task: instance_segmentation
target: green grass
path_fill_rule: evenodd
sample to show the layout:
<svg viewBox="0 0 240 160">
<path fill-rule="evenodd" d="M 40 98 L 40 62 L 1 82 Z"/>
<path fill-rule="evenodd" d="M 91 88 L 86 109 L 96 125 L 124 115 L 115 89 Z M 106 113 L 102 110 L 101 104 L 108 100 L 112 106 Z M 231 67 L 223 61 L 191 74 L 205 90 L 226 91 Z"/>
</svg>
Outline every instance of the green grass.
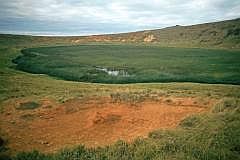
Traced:
<svg viewBox="0 0 240 160">
<path fill-rule="evenodd" d="M 42 73 L 68 80 L 88 82 L 107 83 L 130 83 L 163 82 L 187 82 L 210 83 L 240 84 L 240 62 L 239 64 L 240 55 L 240 51 L 222 50 L 198 49 L 170 48 L 165 48 L 156 46 L 140 45 L 112 45 L 86 45 L 72 46 L 50 47 L 34 48 L 22 50 L 23 55 L 18 57 L 13 61 L 17 64 L 16 68 L 25 71 L 33 73 Z M 119 71 L 118 76 L 110 75 L 103 71 L 95 69 L 97 67 L 104 68 L 110 71 Z"/>
<path fill-rule="evenodd" d="M 36 37 L 12 36 L 7 37 L 0 37 L 0 109 L 4 108 L 6 103 L 18 100 L 31 101 L 36 102 L 46 97 L 61 102 L 73 98 L 101 97 L 110 96 L 117 102 L 126 101 L 132 103 L 137 103 L 144 98 L 151 98 L 172 96 L 183 97 L 196 97 L 203 101 L 207 101 L 212 98 L 220 101 L 210 112 L 192 116 L 182 121 L 178 128 L 170 130 L 158 130 L 149 134 L 148 138 L 142 139 L 136 139 L 133 143 L 128 143 L 121 141 L 109 146 L 94 148 L 87 148 L 81 145 L 61 150 L 56 153 L 44 154 L 37 151 L 20 153 L 9 156 L 9 151 L 5 146 L 0 146 L 0 159 L 25 160 L 66 160 L 105 159 L 114 160 L 119 159 L 124 160 L 130 159 L 177 160 L 234 160 L 239 159 L 240 155 L 240 108 L 239 110 L 240 89 L 239 85 L 210 84 L 190 83 L 150 83 L 128 84 L 105 84 L 87 83 L 66 81 L 43 75 L 26 73 L 15 69 L 15 65 L 10 61 L 21 55 L 20 50 L 26 47 L 37 47 L 40 45 L 56 45 L 56 39 L 40 39 Z M 228 60 L 235 62 L 239 59 L 232 58 L 233 51 L 225 51 L 229 53 L 224 57 L 218 58 L 224 61 Z M 7 144 L 8 139 L 6 135 L 1 136 L 4 140 L 4 145 Z M 25 120 L 32 120 L 31 115 L 24 115 Z M 0 134 L 3 132 L 0 127 Z M 231 55 L 232 59 L 227 56 Z"/>
</svg>

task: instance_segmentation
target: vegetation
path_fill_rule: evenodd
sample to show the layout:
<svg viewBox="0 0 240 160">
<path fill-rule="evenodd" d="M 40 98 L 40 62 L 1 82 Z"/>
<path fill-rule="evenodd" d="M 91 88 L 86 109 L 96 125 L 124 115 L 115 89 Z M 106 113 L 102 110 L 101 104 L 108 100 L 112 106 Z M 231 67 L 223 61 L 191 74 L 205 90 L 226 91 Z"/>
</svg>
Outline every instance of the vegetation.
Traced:
<svg viewBox="0 0 240 160">
<path fill-rule="evenodd" d="M 103 83 L 125 83 L 148 82 L 187 82 L 216 83 L 240 84 L 240 66 L 239 62 L 240 56 L 240 51 L 197 49 L 164 48 L 156 46 L 136 45 L 81 45 L 79 46 L 69 46 L 36 48 L 26 49 L 22 51 L 23 55 L 16 58 L 13 62 L 17 63 L 17 68 L 26 71 L 33 73 L 42 73 L 68 80 L 79 81 Z M 116 72 L 116 74 L 111 74 L 112 72 Z"/>
<path fill-rule="evenodd" d="M 22 110 L 35 109 L 41 106 L 40 105 L 40 104 L 36 102 L 31 101 L 31 102 L 20 103 L 20 104 L 16 109 Z"/>
<path fill-rule="evenodd" d="M 52 63 L 55 62 L 63 62 L 61 55 L 67 56 L 76 66 L 75 59 L 84 63 L 89 61 L 96 63 L 97 60 L 91 59 L 84 60 L 78 57 L 77 53 L 84 57 L 82 49 L 92 50 L 99 54 L 98 57 L 102 63 L 97 65 L 111 69 L 124 69 L 131 75 L 137 74 L 143 75 L 152 76 L 151 72 L 142 72 L 143 67 L 151 69 L 159 64 L 155 61 L 160 56 L 165 56 L 166 61 L 171 60 L 170 72 L 175 73 L 179 70 L 173 67 L 180 64 L 188 75 L 203 72 L 204 81 L 211 83 L 230 83 L 239 84 L 239 51 L 225 50 L 163 48 L 157 45 L 184 47 L 189 47 L 238 48 L 239 42 L 239 20 L 195 26 L 185 27 L 178 26 L 159 31 L 153 31 L 156 39 L 152 42 L 158 44 L 149 46 L 143 45 L 114 45 L 110 50 L 109 45 L 84 45 L 72 47 L 58 47 L 26 49 L 23 56 L 20 51 L 25 48 L 43 46 L 70 45 L 85 42 L 95 42 L 94 37 L 40 37 L 5 35 L 0 35 L 0 110 L 2 113 L 6 103 L 16 100 L 24 99 L 24 101 L 35 102 L 45 97 L 54 99 L 60 102 L 76 97 L 86 98 L 89 97 L 104 97 L 108 96 L 117 102 L 126 101 L 135 104 L 139 103 L 145 98 L 156 100 L 157 97 L 165 96 L 197 97 L 203 100 L 210 98 L 222 100 L 207 113 L 191 116 L 181 122 L 178 128 L 171 130 L 160 130 L 150 133 L 147 138 L 137 139 L 131 143 L 127 143 L 123 141 L 119 141 L 112 145 L 103 147 L 93 148 L 88 148 L 82 145 L 71 148 L 67 148 L 55 153 L 44 154 L 37 151 L 17 153 L 11 153 L 6 146 L 8 141 L 0 127 L 0 159 L 6 160 L 10 159 L 15 160 L 51 160 L 112 159 L 140 159 L 195 160 L 199 159 L 206 160 L 232 160 L 239 159 L 240 155 L 240 91 L 240 85 L 186 83 L 161 83 L 117 84 L 103 84 L 76 82 L 71 82 L 53 78 L 46 75 L 32 74 L 13 69 L 16 67 L 11 61 L 17 57 L 16 61 L 19 66 L 22 59 L 25 65 L 31 63 L 31 69 L 40 69 L 41 63 L 45 57 L 32 52 L 37 50 L 37 53 L 45 54 L 52 58 L 48 60 L 54 60 L 52 56 L 59 57 L 50 64 L 42 63 L 54 70 L 61 63 Z M 134 42 L 143 42 L 143 38 L 151 32 L 142 32 L 137 33 L 114 35 L 109 35 L 111 40 L 119 42 L 125 39 L 130 39 L 125 43 Z M 146 64 L 146 60 L 144 61 L 139 60 L 133 63 L 130 53 L 136 56 L 139 52 L 134 52 L 137 47 L 147 53 L 153 56 L 151 64 Z M 110 59 L 106 61 L 106 56 L 101 59 L 101 52 L 98 50 L 105 50 Z M 75 49 L 74 53 L 68 52 L 69 55 L 63 55 L 62 48 L 68 50 Z M 33 118 L 30 114 L 26 114 L 21 118 L 29 120 Z M 165 52 L 177 56 L 172 59 L 166 56 Z M 100 77 L 103 79 L 109 76 L 99 71 Z M 118 61 L 123 59 L 129 62 L 127 66 Z M 181 60 L 183 54 L 188 61 L 182 62 Z M 117 58 L 115 53 L 119 53 L 124 52 Z M 196 54 L 201 61 L 197 62 Z M 88 64 L 86 67 L 80 69 L 89 69 Z M 163 37 L 169 33 L 169 37 Z M 167 71 L 163 67 L 161 71 Z M 191 63 L 199 64 L 192 66 Z M 72 58 L 71 54 L 77 57 Z M 87 53 L 91 58 L 91 53 Z M 177 64 L 174 59 L 178 59 Z M 37 60 L 39 64 L 34 64 Z M 115 54 L 111 55 L 112 50 Z M 49 52 L 50 49 L 55 52 Z M 29 62 L 25 62 L 26 58 Z M 66 65 L 70 65 L 65 61 Z M 137 64 L 137 68 L 133 67 Z"/>
<path fill-rule="evenodd" d="M 178 25 L 161 29 L 141 31 L 128 33 L 103 35 L 89 36 L 60 37 L 40 37 L 26 36 L 4 35 L 0 35 L 0 44 L 7 46 L 14 44 L 18 47 L 25 47 L 29 48 L 31 46 L 50 45 L 68 45 L 88 43 L 117 43 L 140 43 L 155 44 L 166 47 L 205 48 L 215 48 L 240 49 L 240 37 L 239 33 L 240 27 L 240 18 L 226 21 L 209 23 L 190 26 L 180 26 Z"/>
</svg>

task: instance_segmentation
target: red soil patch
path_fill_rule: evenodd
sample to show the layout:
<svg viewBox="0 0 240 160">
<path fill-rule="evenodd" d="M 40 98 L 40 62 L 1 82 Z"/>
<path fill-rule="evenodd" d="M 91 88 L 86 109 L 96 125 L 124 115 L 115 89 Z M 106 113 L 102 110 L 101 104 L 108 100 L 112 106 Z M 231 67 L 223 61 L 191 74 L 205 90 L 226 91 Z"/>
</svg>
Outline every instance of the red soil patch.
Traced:
<svg viewBox="0 0 240 160">
<path fill-rule="evenodd" d="M 79 144 L 84 144 L 87 146 L 100 146 L 114 143 L 115 142 L 120 139 L 127 141 L 130 141 L 139 136 L 144 137 L 150 132 L 157 129 L 170 128 L 176 127 L 182 119 L 194 113 L 202 112 L 207 110 L 211 104 L 211 102 L 203 104 L 192 98 L 173 98 L 169 99 L 163 98 L 158 102 L 144 102 L 135 106 L 133 106 L 127 103 L 114 103 L 108 98 L 104 98 L 102 99 L 87 100 L 73 99 L 68 101 L 63 104 L 59 104 L 47 99 L 41 101 L 41 107 L 33 110 L 17 110 L 16 108 L 22 101 L 21 100 L 8 103 L 3 113 L 0 113 L 0 127 L 8 138 L 8 146 L 13 153 L 20 151 L 30 151 L 34 149 L 44 152 L 53 152 L 66 147 L 70 147 Z"/>
</svg>

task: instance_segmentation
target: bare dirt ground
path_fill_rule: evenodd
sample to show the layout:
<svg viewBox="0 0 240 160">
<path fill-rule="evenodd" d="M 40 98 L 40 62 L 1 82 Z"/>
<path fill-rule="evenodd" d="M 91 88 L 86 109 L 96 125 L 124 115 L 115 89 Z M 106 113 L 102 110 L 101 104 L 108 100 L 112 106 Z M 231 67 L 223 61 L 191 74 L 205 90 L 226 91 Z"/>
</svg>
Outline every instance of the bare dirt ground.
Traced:
<svg viewBox="0 0 240 160">
<path fill-rule="evenodd" d="M 89 147 L 94 146 L 100 146 L 114 143 L 119 139 L 127 141 L 130 141 L 138 137 L 146 137 L 149 132 L 158 129 L 167 129 L 176 127 L 182 119 L 192 114 L 207 111 L 214 102 L 210 101 L 204 103 L 196 98 L 182 98 L 166 97 L 158 101 L 147 101 L 134 105 L 127 103 L 117 103 L 112 101 L 111 98 L 104 98 L 98 99 L 94 98 L 85 100 L 81 99 L 71 99 L 63 103 L 58 103 L 53 100 L 45 98 L 40 101 L 41 107 L 34 109 L 23 110 L 15 109 L 20 105 L 18 104 L 28 101 L 25 99 L 13 100 L 8 102 L 4 110 L 0 115 L 0 127 L 4 134 L 8 140 L 7 146 L 13 154 L 20 151 L 30 151 L 34 149 L 47 153 L 56 151 L 65 147 L 70 147 L 79 144 L 84 144 Z"/>
</svg>

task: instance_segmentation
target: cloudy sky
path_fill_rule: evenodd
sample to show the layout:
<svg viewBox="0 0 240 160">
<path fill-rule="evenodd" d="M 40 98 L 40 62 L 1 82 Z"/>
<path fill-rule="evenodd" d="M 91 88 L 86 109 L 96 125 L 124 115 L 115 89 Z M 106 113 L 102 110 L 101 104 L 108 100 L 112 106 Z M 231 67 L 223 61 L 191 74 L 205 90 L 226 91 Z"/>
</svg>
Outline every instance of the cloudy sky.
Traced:
<svg viewBox="0 0 240 160">
<path fill-rule="evenodd" d="M 240 0 L 38 0 L 0 0 L 0 33 L 30 34 L 37 35 L 85 35 L 94 34 L 113 33 L 126 32 L 147 29 L 161 28 L 176 25 L 188 25 L 229 19 L 240 18 Z"/>
</svg>

